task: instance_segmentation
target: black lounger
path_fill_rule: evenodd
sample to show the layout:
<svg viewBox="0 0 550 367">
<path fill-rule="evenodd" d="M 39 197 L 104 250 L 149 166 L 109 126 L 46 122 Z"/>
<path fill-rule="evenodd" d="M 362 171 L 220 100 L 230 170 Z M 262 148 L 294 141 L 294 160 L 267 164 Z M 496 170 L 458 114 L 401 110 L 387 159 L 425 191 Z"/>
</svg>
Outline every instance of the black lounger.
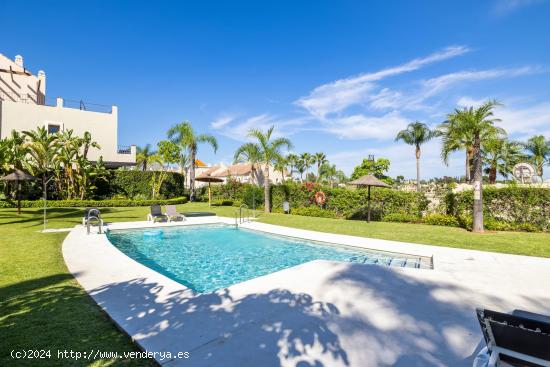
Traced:
<svg viewBox="0 0 550 367">
<path fill-rule="evenodd" d="M 509 314 L 483 309 L 476 309 L 477 315 L 487 347 L 482 350 L 474 362 L 474 366 L 485 366 L 489 367 L 507 365 L 522 367 L 533 366 L 550 366 L 550 317 L 519 310 Z M 487 363 L 481 363 L 484 359 Z"/>
</svg>

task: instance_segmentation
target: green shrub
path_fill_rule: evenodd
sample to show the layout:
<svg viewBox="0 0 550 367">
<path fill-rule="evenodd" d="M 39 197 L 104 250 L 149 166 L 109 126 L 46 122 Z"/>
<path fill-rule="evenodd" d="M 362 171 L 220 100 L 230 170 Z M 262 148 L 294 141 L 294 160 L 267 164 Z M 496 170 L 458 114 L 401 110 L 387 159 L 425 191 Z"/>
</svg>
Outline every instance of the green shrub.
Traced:
<svg viewBox="0 0 550 367">
<path fill-rule="evenodd" d="M 441 214 L 429 214 L 423 218 L 423 222 L 430 225 L 448 226 L 453 227 L 459 227 L 460 225 L 459 221 L 455 217 L 451 215 Z"/>
<path fill-rule="evenodd" d="M 515 226 L 510 223 L 489 218 L 484 220 L 484 225 L 485 229 L 495 231 L 511 231 L 515 230 Z"/>
<path fill-rule="evenodd" d="M 112 172 L 112 177 L 109 181 L 109 185 L 103 189 L 98 194 L 104 198 L 122 195 L 128 198 L 144 198 L 151 199 L 152 191 L 150 184 L 154 172 L 150 171 L 126 170 L 117 170 Z M 167 172 L 166 177 L 160 189 L 159 193 L 162 198 L 169 198 L 180 197 L 184 195 L 184 176 L 179 173 L 173 172 Z"/>
<path fill-rule="evenodd" d="M 485 221 L 494 220 L 500 222 L 505 222 L 511 224 L 513 228 L 526 228 L 520 230 L 530 230 L 535 228 L 539 231 L 544 231 L 549 229 L 550 223 L 550 188 L 530 187 L 521 187 L 513 185 L 503 188 L 488 187 L 483 190 L 484 216 Z M 473 191 L 469 190 L 458 193 L 449 193 L 446 198 L 447 213 L 453 215 L 458 218 L 467 218 L 472 216 L 473 198 Z"/>
<path fill-rule="evenodd" d="M 334 218 L 336 217 L 334 212 L 326 209 L 321 208 L 317 206 L 310 206 L 308 207 L 299 207 L 291 210 L 291 214 L 305 216 L 319 217 L 328 218 Z"/>
<path fill-rule="evenodd" d="M 234 201 L 232 200 L 216 200 L 212 202 L 212 205 L 217 206 L 232 206 L 234 205 Z"/>
<path fill-rule="evenodd" d="M 178 197 L 180 198 L 157 200 L 134 200 L 122 199 L 100 200 L 51 200 L 47 201 L 47 205 L 49 208 L 58 207 L 125 207 L 148 206 L 153 204 L 168 205 L 184 204 L 188 201 L 186 197 Z M 42 208 L 45 203 L 41 200 L 21 200 L 21 207 L 26 208 Z M 17 206 L 17 201 L 0 201 L 0 208 L 12 208 Z"/>
<path fill-rule="evenodd" d="M 389 222 L 393 222 L 414 223 L 418 223 L 422 222 L 422 218 L 418 216 L 406 214 L 398 213 L 390 213 L 383 216 L 382 221 Z"/>
</svg>

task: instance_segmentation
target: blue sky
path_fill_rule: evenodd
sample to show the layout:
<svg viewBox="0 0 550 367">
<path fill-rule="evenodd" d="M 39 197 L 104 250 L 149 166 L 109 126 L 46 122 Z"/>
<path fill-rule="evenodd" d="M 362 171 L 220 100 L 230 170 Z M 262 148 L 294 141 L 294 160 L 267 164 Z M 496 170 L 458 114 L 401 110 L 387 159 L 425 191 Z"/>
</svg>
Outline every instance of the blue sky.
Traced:
<svg viewBox="0 0 550 367">
<path fill-rule="evenodd" d="M 110 2 L 25 2 L 25 23 L 21 24 L 21 3 L 0 0 L 0 22 L 4 31 L 0 52 L 10 57 L 20 53 L 31 71 L 45 70 L 48 79 L 47 96 L 119 105 L 119 145 L 154 143 L 164 138 L 166 130 L 174 123 L 189 119 L 198 131 L 212 133 L 219 139 L 220 149 L 215 155 L 209 147 L 200 147 L 200 158 L 211 163 L 231 161 L 234 150 L 245 140 L 247 129 L 275 125 L 277 133 L 291 138 L 298 153 L 324 151 L 331 161 L 348 173 L 369 153 L 392 160 L 391 174 L 414 177 L 414 153 L 412 147 L 392 142 L 395 134 L 410 121 L 419 120 L 435 126 L 456 106 L 476 104 L 488 98 L 496 98 L 505 104 L 496 112 L 512 138 L 521 140 L 538 132 L 550 137 L 550 0 L 446 1 L 296 1 Z M 439 141 L 434 141 L 425 147 L 422 164 L 423 177 L 463 174 L 463 154 L 456 155 L 445 168 L 439 157 Z"/>
</svg>

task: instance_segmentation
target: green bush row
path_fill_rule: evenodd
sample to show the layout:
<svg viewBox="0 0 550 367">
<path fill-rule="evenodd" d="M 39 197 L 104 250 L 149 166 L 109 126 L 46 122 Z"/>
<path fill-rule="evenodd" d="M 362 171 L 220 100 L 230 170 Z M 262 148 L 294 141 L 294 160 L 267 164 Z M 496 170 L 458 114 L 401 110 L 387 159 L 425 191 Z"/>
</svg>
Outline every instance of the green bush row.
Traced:
<svg viewBox="0 0 550 367">
<path fill-rule="evenodd" d="M 484 220 L 486 228 L 490 230 L 503 230 L 548 231 L 550 227 L 550 188 L 516 187 L 507 187 L 505 188 L 486 188 L 483 192 Z M 469 190 L 458 193 L 450 193 L 445 197 L 447 213 L 458 219 L 462 227 L 469 228 L 471 224 L 473 201 L 473 191 Z"/>
<path fill-rule="evenodd" d="M 313 215 L 317 213 L 321 216 L 326 217 L 356 219 L 367 219 L 367 189 L 354 190 L 342 188 L 332 188 L 311 183 L 305 184 L 290 182 L 282 184 L 272 185 L 270 191 L 272 211 L 277 212 L 282 212 L 282 205 L 285 200 L 289 202 L 292 213 L 304 215 Z M 387 214 L 394 213 L 418 217 L 427 209 L 428 202 L 424 195 L 414 192 L 407 192 L 381 188 L 373 188 L 371 194 L 371 218 L 378 221 Z M 232 200 L 236 203 L 244 203 L 250 208 L 264 206 L 264 192 L 262 187 L 231 181 L 227 184 L 212 186 L 212 193 L 215 200 Z M 327 196 L 321 212 L 315 201 L 315 194 L 320 190 Z M 204 193 L 200 198 L 207 200 Z"/>
<path fill-rule="evenodd" d="M 150 185 L 154 172 L 150 171 L 124 170 L 114 170 L 107 185 L 98 189 L 98 196 L 105 198 L 110 198 L 120 196 L 132 199 L 151 199 L 152 189 Z M 176 172 L 167 172 L 166 177 L 159 191 L 161 198 L 169 198 L 180 197 L 184 195 L 184 176 Z"/>
<path fill-rule="evenodd" d="M 186 197 L 179 197 L 179 198 L 156 200 L 133 200 L 123 199 L 101 200 L 49 200 L 46 205 L 51 208 L 54 207 L 127 207 L 148 206 L 153 204 L 168 205 L 184 204 L 188 201 Z M 21 207 L 26 208 L 42 208 L 45 203 L 41 200 L 21 200 Z M 0 201 L 0 208 L 12 208 L 17 206 L 17 201 Z"/>
</svg>

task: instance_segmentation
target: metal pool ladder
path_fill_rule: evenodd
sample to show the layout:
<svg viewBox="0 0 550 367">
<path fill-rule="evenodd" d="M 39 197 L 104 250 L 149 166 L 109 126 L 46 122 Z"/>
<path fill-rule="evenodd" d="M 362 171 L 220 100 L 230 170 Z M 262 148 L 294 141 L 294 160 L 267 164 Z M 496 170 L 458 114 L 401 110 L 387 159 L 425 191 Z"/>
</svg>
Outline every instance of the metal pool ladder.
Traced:
<svg viewBox="0 0 550 367">
<path fill-rule="evenodd" d="M 86 221 L 87 232 L 88 236 L 91 232 L 91 224 L 92 220 L 93 220 L 97 221 L 98 225 L 98 233 L 101 234 L 102 234 L 102 227 L 103 221 L 99 218 L 96 216 L 89 216 Z"/>
<path fill-rule="evenodd" d="M 239 209 L 235 211 L 235 228 L 238 228 L 238 225 L 242 223 L 249 222 L 250 220 L 250 215 L 248 206 L 246 204 L 242 204 L 239 208 Z"/>
</svg>

